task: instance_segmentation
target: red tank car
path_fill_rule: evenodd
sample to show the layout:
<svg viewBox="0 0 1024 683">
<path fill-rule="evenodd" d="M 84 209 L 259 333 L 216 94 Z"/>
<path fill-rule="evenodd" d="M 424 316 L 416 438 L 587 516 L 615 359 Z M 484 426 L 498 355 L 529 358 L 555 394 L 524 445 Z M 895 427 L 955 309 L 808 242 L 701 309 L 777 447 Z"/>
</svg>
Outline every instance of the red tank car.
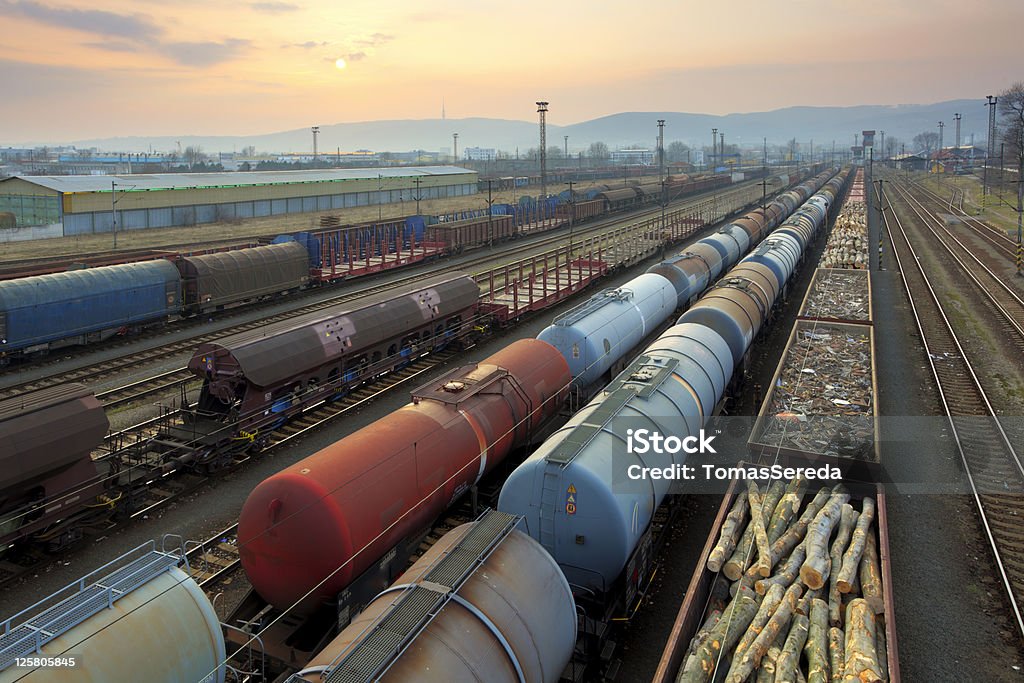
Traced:
<svg viewBox="0 0 1024 683">
<path fill-rule="evenodd" d="M 365 571 L 384 586 L 406 567 L 402 551 L 389 552 L 430 525 L 454 500 L 515 449 L 532 443 L 545 423 L 558 412 L 571 378 L 567 362 L 553 346 L 533 338 L 516 342 L 479 363 L 462 367 L 414 391 L 411 403 L 261 482 L 247 498 L 239 519 L 239 537 L 242 564 L 254 588 L 267 601 L 282 610 L 301 600 L 299 612 L 307 613 L 335 598 Z M 393 575 L 379 576 L 385 555 L 402 557 Z"/>
</svg>

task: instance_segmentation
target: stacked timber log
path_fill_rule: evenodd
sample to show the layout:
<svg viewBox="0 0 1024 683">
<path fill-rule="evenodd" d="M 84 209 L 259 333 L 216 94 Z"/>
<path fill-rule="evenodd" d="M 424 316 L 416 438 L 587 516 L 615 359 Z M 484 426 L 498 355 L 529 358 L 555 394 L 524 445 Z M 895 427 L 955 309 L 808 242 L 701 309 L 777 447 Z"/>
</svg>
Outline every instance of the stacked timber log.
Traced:
<svg viewBox="0 0 1024 683">
<path fill-rule="evenodd" d="M 704 623 L 691 642 L 676 683 L 744 682 L 763 683 L 880 683 L 888 680 L 882 583 L 876 531 L 874 499 L 867 497 L 855 504 L 842 485 L 821 489 L 812 497 L 805 495 L 806 482 L 796 480 L 786 483 L 777 480 L 763 490 L 751 481 L 737 496 L 721 528 L 718 542 L 708 557 L 707 569 L 717 573 Z"/>
<path fill-rule="evenodd" d="M 869 242 L 867 224 L 866 204 L 862 201 L 848 200 L 844 205 L 832 229 L 820 262 L 821 267 L 836 268 L 868 269 L 869 265 L 868 252 Z"/>
</svg>

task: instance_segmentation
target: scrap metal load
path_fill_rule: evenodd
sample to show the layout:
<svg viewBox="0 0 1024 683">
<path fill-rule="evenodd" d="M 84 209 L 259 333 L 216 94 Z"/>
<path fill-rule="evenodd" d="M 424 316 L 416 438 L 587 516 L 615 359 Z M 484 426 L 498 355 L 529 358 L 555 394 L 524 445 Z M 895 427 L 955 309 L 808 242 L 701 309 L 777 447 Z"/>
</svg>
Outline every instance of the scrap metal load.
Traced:
<svg viewBox="0 0 1024 683">
<path fill-rule="evenodd" d="M 867 207 L 864 201 L 864 190 L 863 169 L 859 169 L 853 182 L 849 196 L 843 206 L 831 232 L 821 259 L 821 266 L 829 268 L 867 269 L 869 265 L 868 247 L 869 243 L 867 220 Z"/>
<path fill-rule="evenodd" d="M 723 502 L 714 534 L 704 552 L 676 624 L 677 642 L 669 642 L 659 673 L 671 668 L 670 659 L 680 663 L 676 683 L 767 681 L 841 681 L 878 683 L 899 680 L 892 602 L 884 494 L 855 501 L 842 485 L 821 488 L 815 495 L 805 480 L 776 481 L 762 489 L 755 482 L 735 483 Z"/>
<path fill-rule="evenodd" d="M 825 268 L 819 268 L 812 279 L 798 316 L 802 319 L 871 324 L 872 318 L 870 275 L 868 270 L 852 270 Z"/>
<path fill-rule="evenodd" d="M 798 321 L 755 425 L 750 441 L 751 450 L 771 459 L 780 452 L 812 460 L 825 456 L 829 459 L 856 459 L 877 463 L 874 413 L 876 409 L 873 331 L 871 327 L 833 323 Z"/>
</svg>

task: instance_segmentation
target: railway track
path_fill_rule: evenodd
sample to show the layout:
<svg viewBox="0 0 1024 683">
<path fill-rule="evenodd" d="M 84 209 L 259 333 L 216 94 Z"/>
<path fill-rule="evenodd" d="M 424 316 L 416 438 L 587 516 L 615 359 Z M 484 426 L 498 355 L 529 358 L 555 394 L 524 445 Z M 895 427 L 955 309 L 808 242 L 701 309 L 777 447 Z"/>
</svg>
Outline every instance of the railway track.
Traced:
<svg viewBox="0 0 1024 683">
<path fill-rule="evenodd" d="M 1004 588 L 1010 607 L 1011 619 L 1024 637 L 1024 534 L 1021 530 L 1021 521 L 1024 517 L 1024 464 L 1000 422 L 967 352 L 957 336 L 929 279 L 899 215 L 894 212 L 884 212 L 884 228 L 890 232 L 895 257 L 938 391 L 943 410 L 946 414 L 980 520 L 985 541 L 991 548 L 998 581 Z M 927 226 L 926 218 L 920 220 Z"/>
<path fill-rule="evenodd" d="M 1005 232 L 981 219 L 966 212 L 960 205 L 953 202 L 952 197 L 948 202 L 939 193 L 916 181 L 912 185 L 913 189 L 926 197 L 937 206 L 945 206 L 952 215 L 1000 252 L 1013 261 L 1016 253 L 1016 241 L 1008 236 Z"/>
<path fill-rule="evenodd" d="M 927 234 L 933 237 L 932 243 L 939 244 L 948 256 L 973 284 L 1002 321 L 1002 331 L 1006 339 L 1012 341 L 1019 352 L 1024 353 L 1024 300 L 1012 286 L 1008 284 L 978 257 L 970 246 L 945 225 L 945 221 L 934 210 L 930 209 L 907 188 L 898 182 L 893 185 L 904 206 L 916 216 L 920 225 L 927 229 Z"/>
<path fill-rule="evenodd" d="M 322 310 L 350 300 L 416 281 L 428 276 L 459 270 L 471 270 L 501 263 L 511 255 L 522 253 L 536 254 L 548 247 L 566 242 L 566 235 L 560 233 L 513 246 L 502 254 L 488 253 L 457 264 L 439 264 L 422 271 L 348 291 L 335 297 L 248 322 L 130 354 L 117 358 L 11 385 L 0 390 L 0 399 L 66 382 L 98 383 L 106 378 L 123 372 L 126 367 L 136 367 L 166 359 L 193 348 L 199 344 L 225 336 L 259 328 L 268 324 L 306 313 Z M 702 195 L 682 201 L 672 213 L 707 212 L 705 224 L 709 225 L 738 208 L 757 198 L 757 186 L 744 186 L 709 197 Z M 103 392 L 103 400 L 108 407 L 123 404 L 166 389 L 185 380 L 188 373 L 183 367 L 135 381 L 128 387 L 120 387 Z M 614 216 L 574 230 L 572 237 L 573 244 L 582 243 L 589 237 L 603 233 L 622 221 L 622 216 Z M 660 207 L 629 216 L 632 224 L 660 215 Z M 201 321 L 186 321 L 186 325 L 201 325 Z"/>
</svg>

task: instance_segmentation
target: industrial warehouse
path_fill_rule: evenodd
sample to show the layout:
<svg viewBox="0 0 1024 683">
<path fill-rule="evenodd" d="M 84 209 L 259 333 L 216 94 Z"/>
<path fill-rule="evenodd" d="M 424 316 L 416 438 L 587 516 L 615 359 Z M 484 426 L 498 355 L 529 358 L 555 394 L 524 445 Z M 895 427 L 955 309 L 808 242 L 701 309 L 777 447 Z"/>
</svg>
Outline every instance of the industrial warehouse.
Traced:
<svg viewBox="0 0 1024 683">
<path fill-rule="evenodd" d="M 144 174 L 120 176 L 28 176 L 0 179 L 0 211 L 14 214 L 16 227 L 33 228 L 33 238 L 69 236 L 117 231 L 188 226 L 207 223 L 411 201 L 465 196 L 477 193 L 477 172 L 453 166 L 422 167 L 173 174 Z"/>
</svg>

